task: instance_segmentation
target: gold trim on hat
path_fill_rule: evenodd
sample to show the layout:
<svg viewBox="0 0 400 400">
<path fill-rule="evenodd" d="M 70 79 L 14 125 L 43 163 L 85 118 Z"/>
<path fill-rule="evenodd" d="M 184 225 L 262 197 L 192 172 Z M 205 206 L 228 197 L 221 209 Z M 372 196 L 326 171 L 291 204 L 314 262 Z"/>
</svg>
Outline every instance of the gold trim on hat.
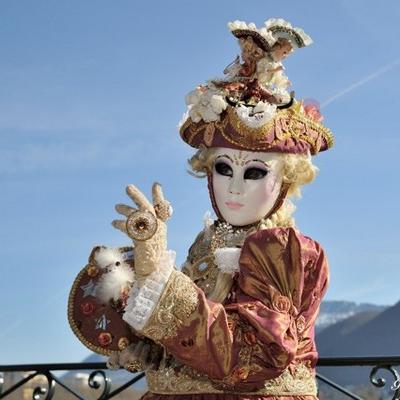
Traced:
<svg viewBox="0 0 400 400">
<path fill-rule="evenodd" d="M 320 150 L 322 143 L 326 142 L 327 150 L 334 145 L 334 136 L 328 128 L 306 116 L 299 108 L 296 104 L 288 109 L 277 111 L 276 116 L 265 124 L 259 127 L 251 127 L 241 120 L 237 114 L 235 108 L 229 107 L 221 117 L 221 121 L 217 121 L 208 123 L 202 122 L 194 123 L 189 116 L 180 129 L 180 136 L 189 144 L 196 147 L 194 140 L 198 134 L 203 134 L 207 127 L 207 135 L 209 135 L 210 127 L 214 127 L 214 132 L 213 136 L 218 133 L 227 141 L 237 147 L 251 151 L 266 151 L 289 139 L 293 139 L 305 142 L 309 144 L 311 154 L 317 154 Z M 268 141 L 268 136 L 272 137 Z"/>
</svg>

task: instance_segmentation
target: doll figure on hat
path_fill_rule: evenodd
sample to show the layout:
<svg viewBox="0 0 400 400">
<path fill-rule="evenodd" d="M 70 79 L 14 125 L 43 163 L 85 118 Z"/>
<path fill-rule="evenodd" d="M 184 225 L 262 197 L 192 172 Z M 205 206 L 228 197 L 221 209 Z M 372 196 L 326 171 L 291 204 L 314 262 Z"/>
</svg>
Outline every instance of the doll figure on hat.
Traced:
<svg viewBox="0 0 400 400">
<path fill-rule="evenodd" d="M 283 61 L 298 48 L 310 45 L 312 40 L 302 29 L 293 27 L 290 23 L 282 19 L 269 19 L 262 28 L 257 28 L 256 24 L 237 21 L 227 24 L 231 32 L 238 39 L 241 50 L 241 57 L 237 56 L 234 62 L 224 69 L 225 78 L 210 80 L 204 85 L 200 85 L 186 96 L 186 102 L 188 106 L 188 113 L 194 122 L 212 122 L 220 120 L 220 115 L 226 110 L 228 105 L 239 105 L 239 114 L 256 126 L 272 118 L 275 113 L 276 107 L 287 107 L 292 100 L 292 95 L 287 89 L 292 85 L 284 72 Z"/>
<path fill-rule="evenodd" d="M 257 102 L 261 100 L 276 104 L 284 104 L 290 101 L 290 96 L 287 89 L 291 84 L 284 72 L 284 67 L 282 63 L 295 49 L 307 46 L 312 43 L 311 38 L 298 28 L 293 28 L 290 23 L 282 19 L 269 19 L 263 28 L 259 29 L 253 24 L 247 24 L 241 21 L 236 21 L 228 24 L 232 34 L 238 38 L 241 51 L 242 64 L 239 57 L 229 66 L 225 70 L 227 83 L 221 85 L 235 96 L 235 92 L 238 86 L 244 95 L 240 100 Z"/>
</svg>

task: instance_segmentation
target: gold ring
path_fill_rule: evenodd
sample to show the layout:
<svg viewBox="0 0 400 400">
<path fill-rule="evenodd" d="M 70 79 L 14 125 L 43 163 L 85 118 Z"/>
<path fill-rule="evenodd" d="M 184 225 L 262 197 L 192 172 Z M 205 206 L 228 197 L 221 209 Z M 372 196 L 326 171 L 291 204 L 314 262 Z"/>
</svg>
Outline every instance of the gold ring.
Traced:
<svg viewBox="0 0 400 400">
<path fill-rule="evenodd" d="M 131 213 L 128 217 L 126 223 L 126 229 L 129 237 L 135 240 L 140 241 L 145 241 L 153 237 L 157 230 L 158 226 L 157 219 L 154 214 L 147 210 L 136 210 Z"/>
<path fill-rule="evenodd" d="M 143 364 L 139 360 L 135 360 L 135 361 L 127 363 L 124 366 L 124 368 L 130 372 L 136 372 L 144 370 L 144 368 Z"/>
<path fill-rule="evenodd" d="M 168 201 L 164 201 L 154 205 L 154 209 L 158 218 L 165 222 L 167 220 L 172 216 L 173 210 L 171 205 Z"/>
<path fill-rule="evenodd" d="M 113 370 L 117 370 L 121 367 L 120 366 L 118 362 L 114 363 L 115 362 L 110 361 L 110 357 L 106 362 L 106 365 L 108 369 Z"/>
</svg>

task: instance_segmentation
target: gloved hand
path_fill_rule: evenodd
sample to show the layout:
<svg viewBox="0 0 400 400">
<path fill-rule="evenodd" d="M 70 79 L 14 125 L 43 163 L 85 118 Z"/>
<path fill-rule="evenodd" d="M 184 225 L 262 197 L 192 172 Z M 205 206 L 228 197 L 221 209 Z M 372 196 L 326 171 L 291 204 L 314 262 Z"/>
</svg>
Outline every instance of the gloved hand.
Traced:
<svg viewBox="0 0 400 400">
<path fill-rule="evenodd" d="M 140 340 L 139 341 L 130 345 L 120 352 L 112 354 L 108 359 L 106 364 L 109 369 L 115 370 L 122 367 L 131 372 L 136 372 L 143 371 L 153 366 L 157 366 L 162 357 L 163 349 L 154 343 L 150 343 L 146 341 Z"/>
<path fill-rule="evenodd" d="M 160 184 L 154 183 L 152 189 L 153 205 L 149 202 L 142 192 L 133 185 L 128 185 L 126 191 L 128 195 L 139 208 L 134 208 L 130 206 L 122 204 L 115 205 L 116 211 L 127 218 L 123 220 L 113 220 L 112 225 L 126 234 L 133 239 L 134 245 L 134 266 L 136 279 L 140 285 L 144 282 L 145 278 L 157 269 L 157 263 L 162 255 L 167 251 L 167 229 L 165 221 L 172 215 L 172 208 L 169 202 L 164 198 Z"/>
</svg>

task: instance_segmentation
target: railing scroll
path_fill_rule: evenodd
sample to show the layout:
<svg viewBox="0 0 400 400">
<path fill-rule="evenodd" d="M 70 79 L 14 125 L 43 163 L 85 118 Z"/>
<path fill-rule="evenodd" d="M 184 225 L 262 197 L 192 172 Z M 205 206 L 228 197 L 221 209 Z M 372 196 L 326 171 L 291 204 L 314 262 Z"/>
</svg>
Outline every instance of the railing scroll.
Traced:
<svg viewBox="0 0 400 400">
<path fill-rule="evenodd" d="M 32 389 L 32 400 L 53 400 L 57 386 L 61 387 L 75 398 L 81 400 L 85 400 L 85 397 L 57 376 L 56 371 L 71 371 L 90 370 L 86 386 L 96 394 L 96 400 L 106 400 L 114 398 L 132 386 L 144 377 L 144 373 L 138 373 L 124 383 L 112 390 L 112 381 L 107 375 L 107 368 L 105 363 L 71 363 L 69 364 L 48 364 L 12 365 L 0 366 L 0 399 L 4 399 L 26 385 L 35 382 Z M 400 374 L 394 367 L 400 364 L 400 356 L 392 357 L 348 357 L 322 358 L 318 360 L 317 366 L 324 367 L 368 366 L 372 367 L 369 377 L 370 383 L 375 387 L 381 389 L 385 388 L 387 393 L 391 395 L 390 400 L 400 400 Z M 348 389 L 334 382 L 317 372 L 317 379 L 350 398 L 354 400 L 365 400 Z M 4 374 L 8 372 L 25 372 L 27 375 L 5 390 Z M 393 377 L 393 381 L 389 388 L 385 379 L 379 376 L 382 371 L 387 371 Z M 40 376 L 45 378 L 40 383 L 36 383 L 35 379 Z"/>
</svg>

